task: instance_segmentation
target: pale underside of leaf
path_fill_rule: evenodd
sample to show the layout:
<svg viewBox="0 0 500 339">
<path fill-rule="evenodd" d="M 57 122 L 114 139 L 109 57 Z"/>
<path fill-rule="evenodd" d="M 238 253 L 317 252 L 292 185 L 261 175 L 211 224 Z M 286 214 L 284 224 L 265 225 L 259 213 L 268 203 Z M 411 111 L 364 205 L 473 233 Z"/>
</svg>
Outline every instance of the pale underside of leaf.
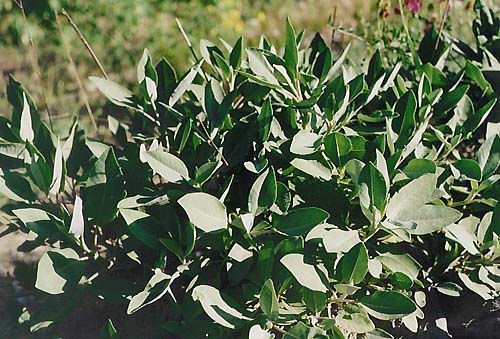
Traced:
<svg viewBox="0 0 500 339">
<path fill-rule="evenodd" d="M 287 268 L 301 285 L 308 288 L 313 291 L 326 292 L 328 289 L 321 280 L 320 276 L 316 271 L 313 265 L 307 264 L 304 261 L 304 256 L 301 254 L 295 253 L 285 255 L 280 261 Z"/>
</svg>

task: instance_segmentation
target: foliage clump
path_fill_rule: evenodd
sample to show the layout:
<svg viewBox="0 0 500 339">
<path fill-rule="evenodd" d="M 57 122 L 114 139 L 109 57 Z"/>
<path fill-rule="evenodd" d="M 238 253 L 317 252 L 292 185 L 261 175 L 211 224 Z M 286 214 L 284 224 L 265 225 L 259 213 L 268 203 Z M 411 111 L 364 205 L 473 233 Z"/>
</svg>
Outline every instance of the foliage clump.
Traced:
<svg viewBox="0 0 500 339">
<path fill-rule="evenodd" d="M 34 287 L 74 305 L 91 293 L 109 303 L 127 305 L 127 313 L 146 312 L 160 302 L 176 310 L 176 316 L 159 325 L 168 335 L 190 338 L 208 337 L 291 338 L 391 338 L 394 325 L 416 332 L 430 320 L 424 316 L 427 295 L 434 291 L 458 298 L 470 289 L 486 300 L 498 297 L 500 212 L 499 196 L 500 162 L 500 124 L 487 123 L 485 140 L 475 155 L 466 159 L 457 148 L 472 137 L 495 109 L 497 96 L 482 72 L 498 59 L 499 24 L 482 2 L 477 0 L 476 50 L 464 50 L 461 42 L 431 28 L 420 44 L 406 51 L 413 62 L 392 64 L 381 51 L 375 52 L 363 69 L 347 63 L 348 48 L 337 58 L 318 34 L 307 47 L 301 48 L 303 33 L 296 34 L 288 21 L 284 49 L 280 51 L 262 37 L 258 48 L 244 48 L 242 39 L 221 48 L 206 41 L 201 45 L 199 60 L 180 78 L 165 59 L 155 64 L 146 50 L 137 67 L 138 89 L 134 92 L 108 80 L 92 76 L 91 81 L 116 105 L 126 107 L 131 115 L 122 121 L 108 116 L 112 142 L 88 139 L 75 121 L 67 138 L 54 135 L 41 118 L 27 91 L 14 79 L 9 79 L 8 98 L 13 108 L 12 119 L 0 118 L 2 166 L 0 189 L 14 202 L 2 208 L 28 237 L 22 248 L 51 247 L 39 262 Z M 24 317 L 25 324 L 35 331 L 63 318 L 55 309 L 51 315 Z M 111 337 L 116 332 L 110 321 L 102 332 Z"/>
</svg>

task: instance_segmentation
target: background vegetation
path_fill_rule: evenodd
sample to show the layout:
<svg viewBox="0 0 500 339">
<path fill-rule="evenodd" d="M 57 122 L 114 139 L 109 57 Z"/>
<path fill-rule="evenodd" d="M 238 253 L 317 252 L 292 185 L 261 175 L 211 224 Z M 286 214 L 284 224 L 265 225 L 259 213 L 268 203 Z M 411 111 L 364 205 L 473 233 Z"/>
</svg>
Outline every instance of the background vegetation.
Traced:
<svg viewBox="0 0 500 339">
<path fill-rule="evenodd" d="M 332 25 L 336 27 L 335 39 L 338 49 L 353 41 L 358 49 L 373 48 L 384 34 L 384 22 L 401 23 L 401 17 L 397 15 L 398 1 L 320 0 L 185 0 L 170 1 L 124 0 L 119 1 L 99 0 L 92 1 L 70 0 L 24 0 L 31 34 L 38 50 L 38 56 L 48 103 L 54 109 L 57 121 L 63 126 L 77 114 L 85 115 L 84 102 L 69 67 L 67 55 L 57 28 L 54 10 L 64 7 L 69 12 L 103 64 L 113 80 L 130 84 L 135 80 L 135 64 L 146 46 L 155 60 L 165 56 L 176 70 L 184 69 L 192 63 L 191 55 L 173 19 L 180 18 L 196 49 L 201 38 L 216 41 L 223 39 L 232 44 L 241 33 L 250 44 L 255 44 L 263 33 L 274 43 L 282 36 L 284 19 L 288 16 L 296 26 L 308 32 L 305 41 L 310 40 L 314 32 L 321 32 L 327 41 L 331 39 Z M 23 83 L 36 85 L 30 88 L 37 103 L 42 105 L 40 81 L 32 70 L 28 30 L 20 11 L 13 0 L 0 0 L 0 95 L 5 98 L 6 76 L 12 72 Z M 91 75 L 100 74 L 95 63 L 67 21 L 61 16 L 61 29 L 69 50 L 74 60 L 97 115 L 102 113 L 103 102 L 92 85 L 86 79 Z M 453 14 L 446 19 L 447 28 L 467 38 L 472 38 L 469 23 L 473 16 L 471 2 L 454 0 L 451 4 Z M 440 22 L 446 7 L 446 1 L 426 1 L 409 26 L 416 35 L 423 34 L 423 22 Z M 0 100 L 0 114 L 6 115 L 8 111 L 6 100 Z M 92 127 L 87 120 L 86 128 Z M 494 1 L 485 1 L 494 5 Z M 105 116 L 99 120 L 105 122 Z"/>
</svg>

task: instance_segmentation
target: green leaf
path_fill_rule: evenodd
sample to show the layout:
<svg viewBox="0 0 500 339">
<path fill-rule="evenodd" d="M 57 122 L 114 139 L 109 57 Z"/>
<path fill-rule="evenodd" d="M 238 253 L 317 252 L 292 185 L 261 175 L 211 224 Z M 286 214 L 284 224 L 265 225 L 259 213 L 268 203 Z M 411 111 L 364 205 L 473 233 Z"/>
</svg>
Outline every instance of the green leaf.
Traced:
<svg viewBox="0 0 500 339">
<path fill-rule="evenodd" d="M 375 329 L 375 330 L 368 333 L 366 333 L 366 339 L 393 339 L 394 337 L 389 333 L 384 330 L 380 329 Z"/>
<path fill-rule="evenodd" d="M 155 68 L 156 72 L 158 76 L 158 86 L 157 84 L 158 99 L 160 102 L 167 103 L 175 88 L 177 82 L 177 78 L 175 70 L 169 62 L 164 58 L 162 58 Z"/>
<path fill-rule="evenodd" d="M 315 314 L 320 314 L 326 307 L 327 300 L 326 299 L 326 294 L 322 292 L 314 291 L 310 290 L 306 288 L 302 290 L 303 300 L 306 306 Z"/>
<path fill-rule="evenodd" d="M 425 174 L 430 173 L 436 173 L 436 165 L 433 161 L 426 159 L 412 159 L 408 164 L 402 171 L 411 179 L 415 179 Z"/>
<path fill-rule="evenodd" d="M 497 102 L 497 98 L 492 99 L 478 110 L 464 122 L 463 128 L 465 133 L 471 133 L 475 131 L 488 117 L 494 108 Z"/>
<path fill-rule="evenodd" d="M 125 197 L 125 191 L 123 175 L 122 171 L 118 163 L 112 148 L 108 148 L 91 166 L 88 171 L 88 177 L 86 181 L 85 186 L 81 188 L 82 197 L 85 202 L 84 210 L 86 216 L 92 220 L 92 222 L 98 225 L 102 225 L 113 220 L 116 216 L 118 211 L 117 207 L 118 203 Z"/>
<path fill-rule="evenodd" d="M 318 135 L 314 133 L 305 131 L 306 130 L 300 130 L 294 137 L 291 144 L 290 148 L 290 152 L 300 155 L 306 155 L 313 154 L 316 149 L 316 144 L 319 139 Z"/>
<path fill-rule="evenodd" d="M 195 174 L 195 181 L 199 183 L 200 184 L 202 184 L 209 180 L 215 172 L 219 169 L 222 164 L 222 163 L 213 161 L 215 162 L 208 162 L 204 164 L 198 168 Z"/>
<path fill-rule="evenodd" d="M 99 339 L 118 339 L 118 335 L 116 329 L 113 324 L 110 318 L 106 321 L 106 323 L 102 328 L 100 332 Z"/>
<path fill-rule="evenodd" d="M 452 165 L 453 167 L 457 169 L 464 178 L 479 181 L 481 180 L 482 174 L 481 168 L 477 161 L 476 161 L 472 159 L 462 159 L 455 161 Z"/>
<path fill-rule="evenodd" d="M 9 74 L 7 86 L 7 98 L 12 107 L 12 113 L 11 118 L 12 122 L 10 127 L 6 126 L 9 131 L 8 135 L 13 137 L 16 139 L 7 139 L 4 134 L 2 137 L 6 140 L 13 141 L 17 141 L 17 137 L 14 136 L 11 129 L 15 129 L 19 130 L 21 127 L 21 123 L 23 112 L 24 111 L 28 112 L 31 117 L 31 126 L 35 132 L 41 123 L 40 119 L 40 115 L 37 110 L 34 101 L 21 84 L 11 75 Z M 28 107 L 25 106 L 27 102 Z M 30 123 L 26 121 L 25 123 Z"/>
<path fill-rule="evenodd" d="M 273 114 L 270 98 L 264 101 L 262 106 L 259 111 L 257 119 L 258 119 L 258 131 L 261 142 L 265 142 L 268 140 L 271 130 L 271 126 Z"/>
<path fill-rule="evenodd" d="M 326 251 L 329 253 L 344 253 L 348 252 L 351 248 L 360 243 L 359 233 L 355 230 L 345 231 L 337 228 L 336 226 L 324 223 L 315 227 L 307 234 L 306 241 L 314 239 L 321 239 Z"/>
<path fill-rule="evenodd" d="M 361 299 L 362 304 L 367 307 L 368 313 L 376 318 L 383 320 L 388 320 L 401 318 L 414 312 L 417 308 L 413 301 L 402 293 L 394 291 L 377 291 L 372 294 Z"/>
<path fill-rule="evenodd" d="M 159 223 L 157 219 L 143 212 L 129 209 L 121 209 L 120 213 L 128 226 L 131 234 L 144 244 L 150 248 L 155 249 L 160 249 L 162 245 L 159 240 L 159 237 L 162 236 L 161 232 L 162 228 Z"/>
<path fill-rule="evenodd" d="M 38 264 L 35 287 L 40 290 L 50 294 L 62 294 L 78 284 L 84 272 L 85 266 L 85 262 L 81 261 L 78 255 L 73 249 L 66 248 L 64 249 L 52 249 L 43 255 Z"/>
<path fill-rule="evenodd" d="M 332 176 L 332 170 L 327 167 L 320 162 L 315 160 L 310 160 L 295 158 L 290 163 L 291 165 L 305 173 L 310 175 L 315 178 L 323 179 L 323 180 L 327 181 L 331 180 Z"/>
<path fill-rule="evenodd" d="M 257 324 L 258 325 L 254 325 L 250 328 L 248 336 L 249 339 L 273 339 L 274 337 L 274 335 L 265 330 L 261 328 L 261 326 Z"/>
<path fill-rule="evenodd" d="M 498 200 L 492 212 L 491 220 L 484 233 L 484 239 L 488 241 L 490 241 L 495 238 L 493 235 L 497 235 L 496 236 L 500 235 L 500 203 Z M 484 220 L 485 219 L 480 223 L 482 224 Z"/>
<path fill-rule="evenodd" d="M 324 284 L 314 266 L 304 262 L 304 255 L 296 253 L 291 253 L 293 254 L 288 254 L 281 258 L 280 262 L 290 271 L 299 284 L 313 291 L 323 292 L 327 292 L 328 288 Z"/>
<path fill-rule="evenodd" d="M 126 107 L 131 107 L 132 101 L 133 93 L 127 89 L 119 85 L 112 81 L 98 77 L 92 76 L 88 78 L 98 89 L 102 93 L 112 102 L 116 105 Z"/>
<path fill-rule="evenodd" d="M 84 223 L 83 208 L 83 204 L 82 200 L 79 195 L 76 195 L 75 198 L 73 211 L 69 230 L 69 233 L 74 235 L 76 239 L 77 238 L 80 238 L 84 233 Z"/>
<path fill-rule="evenodd" d="M 6 197 L 11 200 L 24 202 L 31 201 L 35 201 L 37 197 L 32 188 L 28 180 L 26 180 L 25 176 L 15 172 L 10 172 L 9 170 L 0 168 L 0 193 Z"/>
<path fill-rule="evenodd" d="M 434 110 L 437 114 L 441 116 L 443 115 L 456 106 L 465 95 L 469 88 L 469 85 L 462 85 L 449 92 L 444 94 L 441 98 L 439 102 L 435 105 Z"/>
<path fill-rule="evenodd" d="M 213 79 L 205 85 L 203 105 L 208 118 L 209 123 L 212 130 L 219 127 L 222 122 L 224 117 L 219 117 L 218 114 L 220 105 L 224 96 L 223 90 L 219 83 L 214 79 Z"/>
<path fill-rule="evenodd" d="M 406 290 L 410 289 L 413 285 L 413 280 L 405 274 L 400 272 L 396 272 L 391 274 L 389 278 L 390 278 L 391 284 L 393 285 L 394 289 L 401 290 Z"/>
<path fill-rule="evenodd" d="M 158 78 L 156 71 L 152 64 L 151 57 L 149 51 L 145 49 L 142 57 L 137 67 L 137 75 L 141 93 L 148 103 L 155 107 L 155 103 L 158 94 L 156 85 Z"/>
<path fill-rule="evenodd" d="M 144 307 L 155 302 L 163 297 L 167 293 L 172 293 L 170 287 L 173 282 L 180 276 L 183 271 L 187 270 L 187 266 L 179 266 L 176 272 L 171 276 L 162 272 L 160 269 L 156 269 L 153 275 L 148 282 L 145 287 L 143 291 L 132 297 L 128 306 L 127 310 L 127 314 L 132 314 Z"/>
<path fill-rule="evenodd" d="M 485 300 L 490 300 L 494 298 L 491 294 L 491 290 L 488 286 L 484 284 L 478 283 L 470 279 L 470 278 L 467 274 L 463 273 L 458 273 L 458 276 L 460 279 L 468 289 L 482 297 Z"/>
<path fill-rule="evenodd" d="M 436 288 L 440 293 L 450 296 L 455 297 L 460 297 L 462 293 L 463 289 L 461 286 L 453 282 L 444 282 L 439 284 L 438 284 Z"/>
<path fill-rule="evenodd" d="M 369 62 L 368 70 L 366 78 L 368 85 L 373 86 L 374 83 L 384 75 L 384 70 L 380 50 L 377 49 L 376 51 L 371 58 Z"/>
<path fill-rule="evenodd" d="M 426 75 L 434 88 L 436 88 L 446 86 L 447 82 L 447 79 L 445 74 L 440 70 L 431 64 L 429 63 L 424 64 L 419 70 L 419 73 L 423 74 L 427 74 Z"/>
<path fill-rule="evenodd" d="M 297 76 L 298 58 L 298 52 L 295 33 L 293 28 L 290 22 L 289 18 L 287 18 L 286 23 L 286 37 L 284 57 L 285 62 L 289 73 L 293 80 Z"/>
<path fill-rule="evenodd" d="M 183 151 L 188 141 L 189 137 L 191 133 L 193 121 L 189 119 L 185 119 L 182 123 L 178 125 L 174 135 L 174 142 L 175 148 L 179 154 Z"/>
<path fill-rule="evenodd" d="M 21 140 L 32 143 L 35 137 L 32 124 L 32 119 L 31 115 L 30 106 L 27 100 L 25 93 L 23 91 L 23 109 L 21 115 L 20 124 L 20 128 L 19 132 Z"/>
<path fill-rule="evenodd" d="M 230 77 L 231 75 L 231 70 L 229 65 L 222 55 L 217 52 L 213 52 L 213 54 L 212 55 L 214 59 L 216 64 L 219 68 L 224 76 L 226 77 Z"/>
<path fill-rule="evenodd" d="M 480 255 L 478 248 L 478 244 L 479 242 L 476 236 L 476 230 L 480 222 L 480 219 L 474 216 L 470 216 L 460 220 L 457 224 L 452 224 L 446 228 L 446 237 L 456 242 L 462 246 L 466 251 L 473 255 Z"/>
<path fill-rule="evenodd" d="M 266 314 L 269 319 L 274 321 L 278 319 L 279 314 L 278 301 L 275 290 L 274 285 L 271 279 L 268 279 L 264 284 L 260 292 L 259 299 L 260 307 L 265 314 Z"/>
<path fill-rule="evenodd" d="M 61 144 L 59 139 L 57 143 L 55 156 L 53 169 L 52 174 L 52 181 L 50 186 L 49 194 L 56 195 L 64 189 L 65 177 L 65 172 L 62 149 Z"/>
<path fill-rule="evenodd" d="M 287 186 L 281 182 L 277 182 L 277 195 L 276 200 L 275 202 L 281 213 L 286 213 L 288 210 L 291 204 L 291 195 L 289 190 Z"/>
<path fill-rule="evenodd" d="M 251 320 L 251 319 L 245 316 L 240 312 L 228 304 L 222 297 L 219 290 L 211 286 L 205 285 L 199 285 L 194 288 L 192 292 L 192 297 L 194 301 L 199 301 L 206 314 L 215 322 L 227 328 L 234 329 L 239 322 Z"/>
<path fill-rule="evenodd" d="M 276 229 L 290 236 L 302 236 L 307 234 L 314 227 L 324 222 L 330 217 L 329 213 L 320 208 L 312 207 L 306 207 L 293 210 L 284 216 L 278 219 L 274 225 Z"/>
<path fill-rule="evenodd" d="M 496 135 L 487 139 L 480 148 L 477 155 L 479 164 L 481 168 L 483 174 L 483 178 L 487 178 L 494 174 L 500 166 L 500 136 Z"/>
<path fill-rule="evenodd" d="M 371 163 L 366 164 L 361 171 L 359 178 L 359 185 L 366 185 L 368 189 L 368 194 L 370 201 L 370 207 L 375 207 L 381 212 L 384 208 L 386 203 L 387 197 L 387 189 L 385 179 L 384 177 L 377 168 L 377 167 Z"/>
<path fill-rule="evenodd" d="M 25 208 L 23 209 L 16 209 L 12 211 L 15 216 L 20 219 L 25 226 L 32 231 L 44 238 L 51 238 L 56 237 L 61 225 L 61 220 L 49 213 L 43 210 L 36 208 Z"/>
<path fill-rule="evenodd" d="M 249 67 L 256 76 L 272 86 L 279 86 L 279 83 L 273 72 L 272 68 L 269 63 L 261 53 L 255 50 L 247 49 L 248 63 Z"/>
<path fill-rule="evenodd" d="M 39 156 L 37 152 L 33 150 L 32 146 L 28 146 L 29 152 L 25 152 L 25 166 L 28 174 L 32 180 L 35 185 L 42 191 L 47 194 L 49 193 L 50 185 L 52 178 L 51 168 L 47 162 L 44 157 Z"/>
<path fill-rule="evenodd" d="M 240 37 L 236 42 L 231 51 L 230 56 L 229 55 L 230 64 L 234 70 L 235 70 L 239 69 L 241 64 L 243 52 L 243 37 Z"/>
<path fill-rule="evenodd" d="M 368 271 L 368 254 L 365 246 L 362 242 L 353 247 L 349 251 L 342 259 L 342 265 L 341 269 L 343 281 L 349 284 L 351 283 L 358 284 L 363 280 L 365 276 Z"/>
<path fill-rule="evenodd" d="M 172 93 L 172 94 L 169 99 L 168 104 L 170 107 L 174 106 L 189 88 L 191 85 L 194 79 L 198 73 L 199 65 L 195 65 L 197 66 L 192 67 L 189 72 L 184 75 L 184 76 L 179 82 Z"/>
<path fill-rule="evenodd" d="M 8 157 L 19 160 L 23 159 L 23 152 L 25 148 L 25 145 L 21 143 L 5 143 L 0 140 L 0 155 Z"/>
<path fill-rule="evenodd" d="M 323 329 L 316 327 L 310 327 L 306 326 L 303 322 L 299 321 L 296 325 L 292 326 L 288 331 L 288 334 L 285 334 L 281 339 L 285 339 L 308 338 L 323 339 L 329 338 Z"/>
<path fill-rule="evenodd" d="M 345 164 L 348 155 L 351 150 L 352 146 L 350 140 L 344 135 L 338 132 L 334 132 L 326 136 L 324 139 L 325 152 L 330 160 L 338 167 Z"/>
<path fill-rule="evenodd" d="M 466 76 L 470 78 L 472 80 L 484 91 L 488 94 L 491 94 L 492 92 L 491 84 L 486 80 L 483 74 L 479 68 L 474 64 L 468 60 L 466 61 L 465 72 Z"/>
<path fill-rule="evenodd" d="M 417 279 L 419 272 L 422 267 L 415 259 L 408 254 L 401 254 L 401 255 L 389 253 L 384 253 L 375 258 L 389 271 L 392 272 L 398 272 L 403 273 L 407 276 L 414 280 Z"/>
<path fill-rule="evenodd" d="M 195 193 L 188 193 L 178 200 L 178 202 L 186 212 L 191 222 L 197 227 L 206 232 L 211 232 L 221 230 L 227 228 L 227 217 L 226 208 L 223 203 L 213 196 L 209 194 L 201 192 L 197 192 Z"/>
<path fill-rule="evenodd" d="M 171 182 L 178 182 L 189 178 L 189 173 L 187 168 L 183 161 L 175 156 L 165 151 L 161 148 L 151 151 L 146 151 L 145 147 L 146 146 L 142 145 L 140 151 L 140 157 L 142 161 L 147 162 L 150 167 L 152 168 L 154 173 L 157 173 L 165 179 Z"/>
<path fill-rule="evenodd" d="M 275 173 L 273 167 L 270 167 L 263 173 L 259 176 L 252 186 L 249 196 L 248 205 L 249 212 L 255 215 L 257 215 L 261 213 L 272 206 L 276 200 L 277 196 L 277 187 Z"/>
<path fill-rule="evenodd" d="M 360 305 L 356 304 L 347 304 L 338 314 L 335 319 L 337 325 L 341 328 L 348 332 L 355 333 L 366 333 L 375 330 L 375 326 L 371 320 L 367 313 Z"/>
<path fill-rule="evenodd" d="M 412 181 L 397 192 L 389 201 L 386 211 L 386 215 L 390 221 L 395 221 L 399 223 L 411 223 L 415 224 L 415 229 L 409 230 L 412 234 L 425 234 L 437 231 L 459 220 L 462 214 L 458 211 L 450 207 L 435 205 L 425 205 L 433 201 L 438 197 L 435 196 L 437 177 L 433 174 L 426 174 Z"/>
<path fill-rule="evenodd" d="M 395 144 L 397 149 L 403 148 L 407 143 L 414 131 L 416 124 L 417 100 L 413 91 L 414 90 L 410 90 L 405 93 L 397 102 L 394 108 L 395 112 L 399 113 L 402 118 L 396 121 L 397 123 L 395 127 L 394 127 L 397 132 L 398 130 L 398 136 Z"/>
</svg>

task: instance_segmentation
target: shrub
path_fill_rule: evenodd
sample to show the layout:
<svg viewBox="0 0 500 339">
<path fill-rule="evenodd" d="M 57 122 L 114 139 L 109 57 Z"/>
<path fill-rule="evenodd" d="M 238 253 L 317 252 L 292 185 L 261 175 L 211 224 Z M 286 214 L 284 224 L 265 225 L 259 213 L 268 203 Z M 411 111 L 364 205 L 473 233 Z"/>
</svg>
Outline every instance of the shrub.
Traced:
<svg viewBox="0 0 500 339">
<path fill-rule="evenodd" d="M 414 64 L 383 64 L 383 51 L 377 51 L 363 68 L 345 62 L 348 49 L 337 58 L 318 34 L 306 48 L 301 48 L 302 33 L 297 35 L 287 21 L 285 46 L 281 53 L 263 37 L 258 48 L 243 48 L 242 39 L 221 49 L 208 41 L 200 45 L 201 58 L 180 78 L 165 59 L 155 65 L 146 49 L 137 69 L 138 89 L 134 92 L 108 80 L 92 76 L 91 80 L 112 103 L 128 108 L 130 116 L 122 121 L 108 117 L 111 142 L 87 139 L 75 120 L 67 137 L 55 136 L 41 119 L 29 95 L 17 81 L 10 77 L 7 96 L 13 108 L 12 119 L 0 118 L 2 165 L 0 188 L 14 203 L 2 208 L 28 237 L 22 248 L 51 247 L 38 263 L 35 287 L 48 294 L 61 296 L 71 306 L 54 308 L 52 315 L 24 317 L 24 324 L 34 330 L 47 326 L 91 294 L 109 303 L 126 304 L 128 314 L 151 309 L 153 303 L 168 303 L 177 314 L 159 325 L 168 335 L 188 338 L 229 336 L 271 339 L 275 334 L 288 338 L 390 338 L 394 325 L 402 325 L 414 332 L 424 328 L 426 297 L 434 291 L 459 298 L 467 288 L 487 300 L 498 296 L 500 211 L 499 197 L 500 161 L 500 125 L 488 123 L 484 141 L 476 153 L 466 158 L 460 150 L 462 142 L 471 139 L 496 105 L 495 91 L 481 73 L 481 65 L 456 48 L 460 43 L 432 29 L 410 53 Z M 117 335 L 111 321 L 103 328 L 103 337 Z M 478 13 L 488 10 L 477 1 Z"/>
</svg>

